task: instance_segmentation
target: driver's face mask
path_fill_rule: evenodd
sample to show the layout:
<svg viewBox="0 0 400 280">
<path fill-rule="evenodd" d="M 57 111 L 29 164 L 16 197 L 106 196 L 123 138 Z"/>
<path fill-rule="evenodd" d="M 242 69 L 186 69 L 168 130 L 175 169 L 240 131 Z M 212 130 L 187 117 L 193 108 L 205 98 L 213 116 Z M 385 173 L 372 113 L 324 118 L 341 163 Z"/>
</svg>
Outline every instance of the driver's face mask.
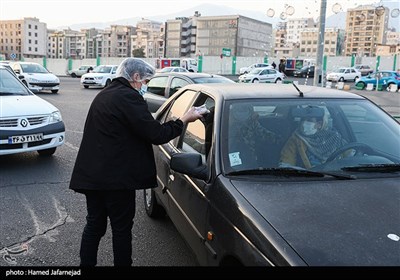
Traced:
<svg viewBox="0 0 400 280">
<path fill-rule="evenodd" d="M 304 121 L 302 124 L 302 130 L 303 134 L 309 136 L 309 135 L 313 135 L 317 132 L 316 123 L 314 122 L 308 121 Z"/>
</svg>

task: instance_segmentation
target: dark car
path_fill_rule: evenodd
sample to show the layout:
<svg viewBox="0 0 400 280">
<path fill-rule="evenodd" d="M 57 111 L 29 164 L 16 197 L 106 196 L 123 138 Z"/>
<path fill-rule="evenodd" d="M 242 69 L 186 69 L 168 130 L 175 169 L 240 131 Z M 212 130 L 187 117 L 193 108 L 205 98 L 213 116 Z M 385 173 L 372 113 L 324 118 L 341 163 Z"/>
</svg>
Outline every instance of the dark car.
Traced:
<svg viewBox="0 0 400 280">
<path fill-rule="evenodd" d="M 374 72 L 374 71 L 369 65 L 359 64 L 357 65 L 355 65 L 354 68 L 358 70 L 360 73 L 361 71 L 362 76 L 365 76 L 370 74 Z"/>
<path fill-rule="evenodd" d="M 318 87 L 299 86 L 300 92 L 292 85 L 258 84 L 203 84 L 188 86 L 176 93 L 157 111 L 154 117 L 162 123 L 176 119 L 192 106 L 205 105 L 210 112 L 197 121 L 188 124 L 181 135 L 168 143 L 154 147 L 157 170 L 158 188 L 144 190 L 145 209 L 149 217 L 161 217 L 166 212 L 197 258 L 200 265 L 214 266 L 225 265 L 268 266 L 400 266 L 399 246 L 400 224 L 400 124 L 393 118 L 368 99 L 352 93 Z M 301 118 L 314 112 L 324 112 L 326 127 L 341 133 L 347 143 L 329 156 L 323 164 L 307 169 L 299 166 L 281 167 L 280 154 L 283 146 L 299 124 Z M 262 138 L 258 132 L 266 129 L 280 137 Z M 258 121 L 258 126 L 251 125 L 244 120 Z M 237 131 L 243 136 L 237 137 Z"/>
<path fill-rule="evenodd" d="M 183 87 L 189 84 L 219 83 L 236 83 L 228 78 L 218 75 L 203 73 L 181 72 L 171 72 L 169 73 L 158 73 L 149 81 L 148 86 L 147 92 L 144 96 L 148 104 L 150 112 L 155 112 L 165 101 L 177 91 Z"/>
<path fill-rule="evenodd" d="M 313 65 L 309 66 L 305 66 L 298 70 L 295 70 L 293 73 L 294 76 L 297 77 L 314 77 L 315 67 L 316 66 Z"/>
</svg>

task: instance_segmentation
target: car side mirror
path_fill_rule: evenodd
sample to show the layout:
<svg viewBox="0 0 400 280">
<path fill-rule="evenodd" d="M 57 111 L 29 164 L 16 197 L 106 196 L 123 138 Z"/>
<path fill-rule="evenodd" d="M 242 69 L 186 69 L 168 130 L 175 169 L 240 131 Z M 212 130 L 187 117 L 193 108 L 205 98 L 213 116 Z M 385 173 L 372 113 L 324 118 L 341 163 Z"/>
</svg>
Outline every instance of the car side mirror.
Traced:
<svg viewBox="0 0 400 280">
<path fill-rule="evenodd" d="M 14 71 L 16 74 L 20 74 L 20 70 L 19 69 L 15 69 Z"/>
<path fill-rule="evenodd" d="M 208 180 L 208 169 L 207 165 L 202 163 L 202 158 L 201 154 L 193 153 L 176 153 L 171 156 L 170 165 L 171 169 L 177 172 L 182 173 L 195 178 L 203 180 Z"/>
</svg>

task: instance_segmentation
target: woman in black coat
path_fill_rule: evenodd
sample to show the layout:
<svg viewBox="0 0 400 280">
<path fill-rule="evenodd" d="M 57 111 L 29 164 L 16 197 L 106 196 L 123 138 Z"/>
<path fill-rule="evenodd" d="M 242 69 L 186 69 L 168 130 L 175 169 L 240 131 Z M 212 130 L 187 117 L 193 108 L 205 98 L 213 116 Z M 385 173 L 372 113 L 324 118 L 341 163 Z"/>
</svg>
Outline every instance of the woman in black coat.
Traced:
<svg viewBox="0 0 400 280">
<path fill-rule="evenodd" d="M 142 95 L 145 93 L 147 81 L 154 75 L 155 69 L 143 60 L 135 58 L 127 58 L 118 67 L 116 77 L 111 84 L 98 93 L 90 107 L 85 124 L 81 145 L 77 156 L 69 187 L 77 192 L 85 194 L 87 205 L 87 223 L 83 232 L 80 251 L 81 266 L 95 266 L 97 262 L 97 252 L 99 243 L 107 228 L 107 216 L 110 220 L 113 238 L 114 265 L 130 266 L 132 262 L 131 232 L 135 213 L 135 190 L 157 187 L 156 170 L 152 145 L 166 143 L 181 134 L 184 124 L 197 120 L 201 115 L 192 108 L 183 116 L 179 119 L 161 124 L 153 118 Z"/>
</svg>

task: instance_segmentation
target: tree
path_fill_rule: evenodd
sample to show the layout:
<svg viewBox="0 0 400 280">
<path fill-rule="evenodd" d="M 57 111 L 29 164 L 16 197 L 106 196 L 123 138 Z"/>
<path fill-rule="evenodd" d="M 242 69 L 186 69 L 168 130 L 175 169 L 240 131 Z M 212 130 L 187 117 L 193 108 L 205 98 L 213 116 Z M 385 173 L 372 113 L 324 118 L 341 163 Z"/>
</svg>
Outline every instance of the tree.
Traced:
<svg viewBox="0 0 400 280">
<path fill-rule="evenodd" d="M 132 56 L 135 57 L 141 58 L 145 58 L 144 48 L 142 46 L 141 48 L 135 49 L 132 51 Z"/>
</svg>

